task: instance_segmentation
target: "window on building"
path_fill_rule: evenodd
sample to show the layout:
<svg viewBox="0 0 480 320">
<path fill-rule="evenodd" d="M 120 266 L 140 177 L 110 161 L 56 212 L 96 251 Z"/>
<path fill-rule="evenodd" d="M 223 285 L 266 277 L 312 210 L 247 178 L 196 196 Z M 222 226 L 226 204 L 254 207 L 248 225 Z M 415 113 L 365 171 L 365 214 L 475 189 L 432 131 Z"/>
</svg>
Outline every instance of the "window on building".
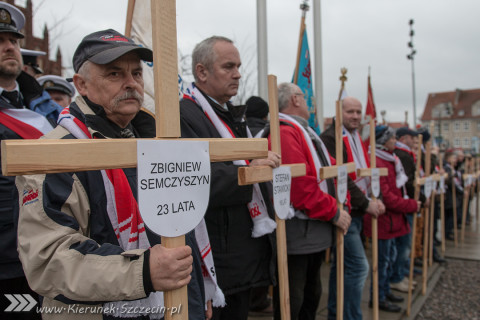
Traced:
<svg viewBox="0 0 480 320">
<path fill-rule="evenodd" d="M 469 130 L 470 132 L 470 121 L 464 121 L 464 131 L 468 132 Z"/>
<path fill-rule="evenodd" d="M 475 102 L 472 106 L 472 116 L 480 116 L 480 100 L 479 100 Z"/>
<path fill-rule="evenodd" d="M 454 124 L 454 131 L 460 131 L 460 123 L 459 121 L 455 121 Z"/>
<path fill-rule="evenodd" d="M 468 138 L 464 138 L 463 147 L 465 148 L 469 148 L 470 146 L 470 138 L 466 137 Z"/>
<path fill-rule="evenodd" d="M 459 148 L 460 146 L 460 140 L 459 138 L 455 138 L 454 141 L 454 146 L 455 148 Z"/>
<path fill-rule="evenodd" d="M 459 110 L 458 112 L 458 116 L 464 116 L 465 114 L 464 110 Z"/>
<path fill-rule="evenodd" d="M 449 123 L 447 122 L 443 122 L 442 125 L 442 131 L 448 132 L 449 130 Z M 479 123 L 480 125 L 480 122 Z"/>
<path fill-rule="evenodd" d="M 448 117 L 452 114 L 453 108 L 453 106 L 451 102 L 445 102 L 435 105 L 432 109 L 432 116 L 433 118 L 437 118 L 441 117 L 443 118 Z"/>
</svg>

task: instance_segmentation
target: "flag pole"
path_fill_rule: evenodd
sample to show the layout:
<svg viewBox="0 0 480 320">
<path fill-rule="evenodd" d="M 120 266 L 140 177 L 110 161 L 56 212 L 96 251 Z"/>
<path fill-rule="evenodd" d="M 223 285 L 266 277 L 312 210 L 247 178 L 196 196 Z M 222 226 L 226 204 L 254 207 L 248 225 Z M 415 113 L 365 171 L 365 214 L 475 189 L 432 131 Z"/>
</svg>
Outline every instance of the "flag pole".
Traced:
<svg viewBox="0 0 480 320">
<path fill-rule="evenodd" d="M 297 84 L 298 80 L 297 81 L 298 77 L 301 51 L 302 45 L 303 35 L 306 27 L 305 23 L 305 19 L 306 13 L 309 9 L 309 7 L 306 0 L 300 5 L 300 9 L 302 10 L 302 15 L 300 28 L 299 43 L 298 41 L 297 56 L 295 70 L 293 82 L 295 84 Z"/>
<path fill-rule="evenodd" d="M 125 32 L 125 36 L 130 37 L 131 37 L 131 33 L 133 16 L 135 4 L 136 0 L 128 0 L 127 11 L 126 19 Z"/>
</svg>

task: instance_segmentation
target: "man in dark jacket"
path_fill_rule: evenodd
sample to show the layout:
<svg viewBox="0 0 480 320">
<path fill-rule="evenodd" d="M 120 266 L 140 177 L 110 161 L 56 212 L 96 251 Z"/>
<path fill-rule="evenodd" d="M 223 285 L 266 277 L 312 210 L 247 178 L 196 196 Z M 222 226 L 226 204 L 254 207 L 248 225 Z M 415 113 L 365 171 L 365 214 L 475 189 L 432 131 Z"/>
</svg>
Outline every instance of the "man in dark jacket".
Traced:
<svg viewBox="0 0 480 320">
<path fill-rule="evenodd" d="M 370 182 L 368 178 L 357 178 L 355 174 L 350 174 L 348 180 L 348 190 L 351 196 L 352 210 L 352 222 L 348 231 L 344 238 L 344 260 L 345 280 L 344 292 L 349 293 L 345 295 L 344 318 L 353 320 L 362 319 L 361 301 L 364 284 L 368 274 L 368 263 L 362 243 L 361 234 L 363 224 L 362 217 L 366 213 L 376 216 L 384 213 L 385 209 L 381 200 L 370 201 L 368 197 Z M 358 131 L 362 113 L 362 106 L 360 101 L 353 97 L 347 97 L 343 100 L 342 107 L 343 131 L 343 159 L 347 162 L 355 162 L 357 168 L 369 168 L 369 156 L 360 138 Z M 330 273 L 328 308 L 328 319 L 336 319 L 336 265 L 334 260 Z M 321 138 L 332 157 L 336 157 L 335 121 L 331 126 L 321 134 Z"/>
<path fill-rule="evenodd" d="M 390 302 L 395 299 L 387 298 L 391 295 L 390 288 L 391 268 L 394 263 L 396 255 L 394 248 L 394 242 L 395 238 L 406 235 L 410 232 L 410 227 L 406 219 L 406 214 L 417 211 L 422 203 L 413 199 L 406 199 L 403 197 L 402 190 L 408 178 L 405 174 L 400 161 L 394 153 L 396 139 L 394 130 L 390 127 L 382 125 L 376 127 L 376 163 L 379 168 L 383 167 L 388 169 L 388 175 L 380 177 L 380 186 L 383 198 L 386 208 L 386 213 L 378 218 L 378 275 L 379 297 L 379 309 L 391 312 L 401 312 L 401 307 Z M 371 236 L 371 217 L 368 215 L 364 215 L 364 231 L 366 236 Z"/>
<path fill-rule="evenodd" d="M 273 252 L 271 234 L 274 227 L 258 232 L 260 224 L 271 225 L 269 214 L 273 214 L 268 195 L 261 191 L 262 185 L 238 186 L 238 167 L 247 163 L 243 161 L 213 163 L 211 167 L 212 180 L 209 204 L 205 217 L 217 274 L 218 284 L 225 294 L 226 304 L 225 308 L 214 308 L 213 319 L 248 319 L 250 288 L 271 284 L 273 272 Z M 241 62 L 238 50 L 228 38 L 213 36 L 197 44 L 192 54 L 192 72 L 196 81 L 187 90 L 187 94 L 180 104 L 182 137 L 195 138 L 248 138 L 246 121 L 244 121 L 246 106 L 234 106 L 229 101 L 237 92 L 241 75 L 239 69 Z M 268 159 L 258 159 L 250 162 L 249 166 L 266 165 L 276 168 L 279 164 L 280 155 L 270 152 Z"/>
<path fill-rule="evenodd" d="M 394 152 L 397 155 L 401 162 L 408 179 L 403 190 L 404 196 L 414 200 L 415 178 L 415 173 L 416 169 L 415 162 L 415 155 L 412 150 L 414 141 L 414 137 L 418 136 L 418 132 L 412 130 L 407 127 L 403 127 L 396 130 L 396 136 L 397 140 Z M 405 235 L 395 238 L 394 242 L 397 252 L 397 256 L 396 263 L 393 264 L 393 272 L 390 285 L 391 288 L 402 292 L 408 292 L 408 278 L 407 278 L 409 271 L 409 253 L 411 246 L 411 241 L 412 237 L 411 232 Z M 407 220 L 411 228 L 413 225 L 413 216 L 414 212 L 407 214 Z M 419 201 L 425 202 L 425 196 L 422 194 Z"/>
<path fill-rule="evenodd" d="M 23 62 L 20 50 L 20 40 L 25 36 L 18 31 L 23 27 L 25 20 L 23 15 L 16 7 L 4 2 L 0 2 L 0 136 L 0 140 L 19 139 L 36 139 L 53 129 L 61 108 L 49 99 L 49 97 L 41 98 L 45 92 L 33 77 L 22 71 Z M 18 256 L 17 247 L 16 224 L 15 216 L 18 211 L 18 195 L 15 185 L 15 177 L 3 176 L 0 171 L 0 302 L 1 319 L 7 317 L 3 312 L 12 303 L 3 295 L 8 294 L 29 294 L 37 299 L 37 295 L 30 288 L 25 277 L 23 269 Z M 14 312 L 7 315 L 9 319 L 39 319 L 40 315 L 33 311 L 29 312 Z"/>
</svg>

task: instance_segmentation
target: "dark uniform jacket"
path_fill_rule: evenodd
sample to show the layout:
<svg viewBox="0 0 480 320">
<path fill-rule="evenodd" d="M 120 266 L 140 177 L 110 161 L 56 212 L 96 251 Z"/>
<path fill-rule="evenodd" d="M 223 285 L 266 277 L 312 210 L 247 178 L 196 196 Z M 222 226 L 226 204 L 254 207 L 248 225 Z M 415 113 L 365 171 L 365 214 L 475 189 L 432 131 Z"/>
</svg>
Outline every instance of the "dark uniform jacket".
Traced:
<svg viewBox="0 0 480 320">
<path fill-rule="evenodd" d="M 15 176 L 8 177 L 3 175 L 0 168 L 0 280 L 16 278 L 25 276 L 21 264 L 18 258 L 16 228 L 14 219 L 14 215 L 18 210 L 18 195 L 15 186 Z M 17 80 L 22 97 L 21 98 L 24 105 L 31 110 L 46 117 L 49 122 L 54 126 L 62 108 L 52 100 L 46 91 L 45 92 L 35 79 L 23 71 Z M 19 135 L 4 125 L 0 123 L 0 141 L 14 139 L 23 139 Z M 8 103 L 0 97 L 0 108 L 12 109 L 16 107 Z"/>
</svg>

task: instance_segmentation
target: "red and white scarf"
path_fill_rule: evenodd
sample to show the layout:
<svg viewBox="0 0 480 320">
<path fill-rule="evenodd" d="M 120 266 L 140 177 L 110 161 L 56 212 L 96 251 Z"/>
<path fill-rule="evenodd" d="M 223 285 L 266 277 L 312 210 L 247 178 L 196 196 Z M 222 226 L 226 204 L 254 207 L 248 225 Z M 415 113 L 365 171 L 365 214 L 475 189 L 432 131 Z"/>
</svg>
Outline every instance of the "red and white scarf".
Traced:
<svg viewBox="0 0 480 320">
<path fill-rule="evenodd" d="M 53 129 L 52 125 L 48 121 L 45 117 L 31 110 L 27 109 L 16 109 L 0 108 L 0 123 L 4 125 L 24 139 L 37 139 L 44 135 Z"/>
<path fill-rule="evenodd" d="M 127 179 L 122 169 L 101 170 L 107 199 L 107 210 L 109 218 L 118 240 L 120 246 L 123 250 L 144 249 L 151 248 L 146 233 L 144 223 Z M 196 242 L 202 255 L 202 271 L 206 270 L 209 272 L 203 272 L 205 287 L 205 302 L 212 300 L 214 307 L 225 306 L 225 298 L 217 283 L 211 250 L 203 250 L 210 247 L 206 226 L 203 221 L 195 229 Z M 122 307 L 127 306 L 139 310 L 143 307 L 155 307 L 160 313 L 143 313 L 153 319 L 160 319 L 163 315 L 162 311 L 164 305 L 163 292 L 158 291 L 150 294 L 147 298 L 131 301 L 118 301 L 105 304 L 111 310 L 116 310 L 114 317 L 131 317 L 131 314 L 122 313 Z M 71 114 L 68 106 L 62 112 L 58 120 L 58 124 L 63 127 L 78 139 L 91 139 L 92 137 L 86 125 Z M 77 104 L 84 104 L 83 99 L 77 99 Z"/>
<path fill-rule="evenodd" d="M 317 178 L 317 183 L 319 187 L 323 192 L 328 194 L 328 189 L 326 180 L 320 178 L 320 168 L 322 167 L 320 159 L 314 146 L 310 136 L 306 129 L 296 120 L 292 117 L 288 115 L 283 113 L 279 113 L 279 120 L 290 123 L 296 130 L 301 132 L 308 147 L 311 159 L 314 164 Z M 317 139 L 321 146 L 323 154 L 324 154 L 328 164 L 328 166 L 331 166 L 330 157 L 328 151 L 320 138 Z M 318 137 L 314 130 L 308 127 L 309 132 L 315 137 Z M 298 216 L 298 211 L 296 211 L 296 215 Z"/>
<path fill-rule="evenodd" d="M 276 229 L 276 222 L 269 217 L 266 205 L 262 196 L 260 188 L 258 184 L 253 184 L 253 190 L 252 201 L 247 204 L 253 224 L 252 237 L 255 238 L 271 233 Z M 187 88 L 186 93 L 187 97 L 193 99 L 203 110 L 206 115 L 219 133 L 222 138 L 236 138 L 230 128 L 220 119 L 212 108 L 210 104 L 200 91 L 196 87 L 193 83 Z M 232 162 L 236 165 L 248 165 L 248 161 L 244 160 L 236 160 Z M 247 126 L 247 136 L 252 139 L 252 136 Z"/>
<path fill-rule="evenodd" d="M 408 179 L 407 175 L 405 174 L 403 166 L 399 158 L 394 154 L 381 149 L 377 148 L 375 152 L 377 157 L 386 161 L 393 162 L 395 167 L 396 179 L 396 187 L 400 189 L 400 188 L 404 187 Z"/>
<path fill-rule="evenodd" d="M 353 136 L 343 125 L 343 141 L 347 150 L 347 162 L 354 162 L 357 169 L 370 167 L 366 149 L 357 130 L 355 130 Z M 352 179 L 358 187 L 362 190 L 364 194 L 368 195 L 369 188 L 371 179 L 368 177 L 357 177 L 355 171 L 349 174 Z"/>
</svg>

